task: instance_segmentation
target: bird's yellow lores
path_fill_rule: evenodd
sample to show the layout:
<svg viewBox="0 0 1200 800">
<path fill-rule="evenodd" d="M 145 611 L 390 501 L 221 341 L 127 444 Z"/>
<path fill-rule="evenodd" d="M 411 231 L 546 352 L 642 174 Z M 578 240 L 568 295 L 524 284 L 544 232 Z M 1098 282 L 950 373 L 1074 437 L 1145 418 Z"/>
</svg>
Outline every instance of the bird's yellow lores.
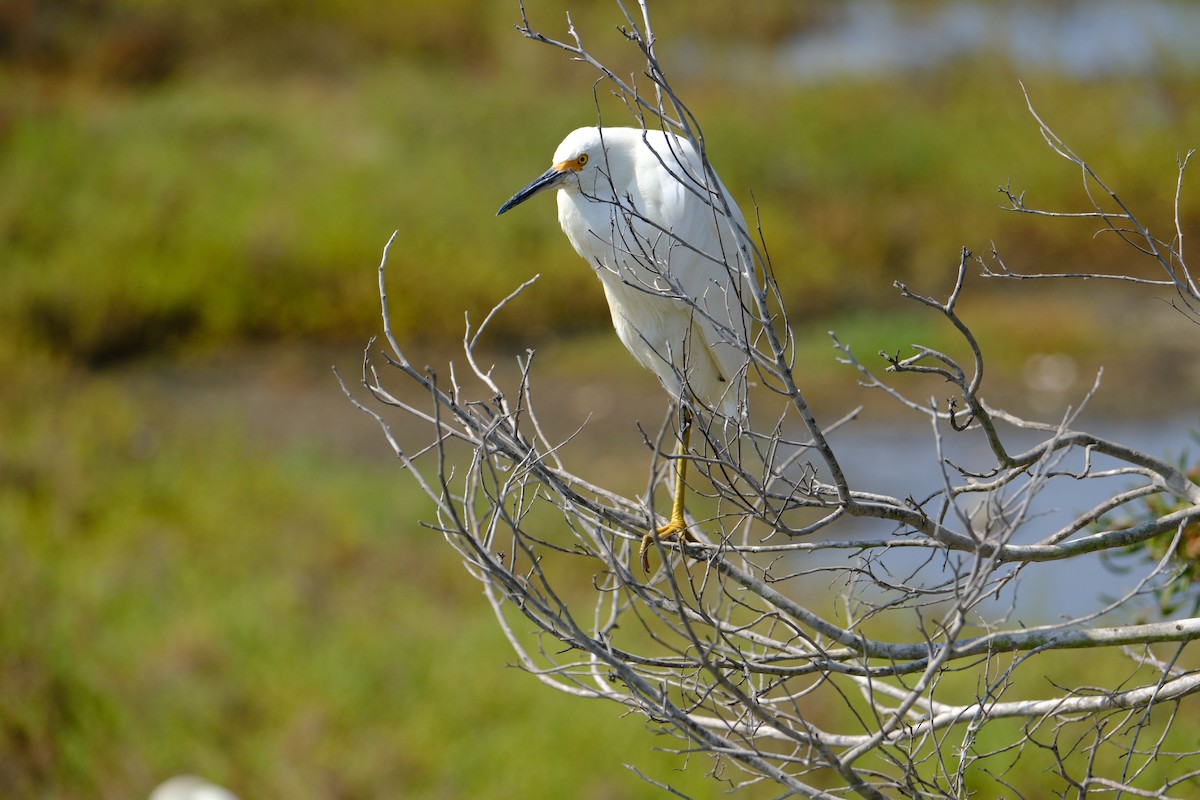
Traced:
<svg viewBox="0 0 1200 800">
<path fill-rule="evenodd" d="M 677 451 L 674 501 L 670 521 L 644 537 L 640 550 L 643 568 L 648 570 L 648 548 L 656 538 L 693 540 L 684 517 L 686 458 L 690 428 L 689 405 L 698 401 L 700 408 L 723 415 L 728 420 L 740 420 L 745 413 L 748 316 L 741 295 L 747 268 L 738 239 L 746 229 L 744 218 L 721 182 L 708 179 L 696 150 L 682 137 L 656 130 L 586 127 L 571 132 L 556 149 L 551 168 L 511 198 L 496 213 L 502 214 L 543 190 L 557 188 L 560 225 L 576 251 L 594 268 L 603 286 L 617 335 L 636 360 L 655 373 L 667 391 L 682 404 L 683 426 Z"/>
</svg>

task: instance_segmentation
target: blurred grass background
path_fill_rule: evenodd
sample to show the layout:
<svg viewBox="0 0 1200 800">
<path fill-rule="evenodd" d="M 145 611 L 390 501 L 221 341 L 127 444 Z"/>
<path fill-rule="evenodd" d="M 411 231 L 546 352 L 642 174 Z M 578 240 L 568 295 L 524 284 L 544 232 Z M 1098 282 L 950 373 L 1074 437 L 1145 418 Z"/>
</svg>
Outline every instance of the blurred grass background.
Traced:
<svg viewBox="0 0 1200 800">
<path fill-rule="evenodd" d="M 140 797 L 169 774 L 198 771 L 251 797 L 658 797 L 620 764 L 631 763 L 691 794 L 711 794 L 707 762 L 652 751 L 664 742 L 618 709 L 555 696 L 517 670 L 474 585 L 436 535 L 416 525 L 427 509 L 369 424 L 342 399 L 328 364 L 354 376 L 364 340 L 379 330 L 374 266 L 390 232 L 400 229 L 389 272 L 393 324 L 399 336 L 435 364 L 474 319 L 534 272 L 543 277 L 492 324 L 496 358 L 538 347 L 544 414 L 567 432 L 593 411 L 588 476 L 637 492 L 646 482 L 635 418 L 654 425 L 666 408 L 659 391 L 618 348 L 599 289 L 560 235 L 550 201 L 495 221 L 499 203 L 541 171 L 564 132 L 596 120 L 590 70 L 515 34 L 516 2 L 369 3 L 364 0 L 219 0 L 194 4 L 142 0 L 20 0 L 0 6 L 0 605 L 0 793 L 7 797 Z M 713 162 L 749 214 L 752 195 L 802 342 L 801 362 L 820 413 L 837 416 L 856 403 L 854 376 L 835 364 L 824 332 L 833 328 L 861 356 L 918 342 L 953 350 L 957 344 L 936 320 L 898 303 L 892 280 L 935 294 L 948 290 L 962 245 L 985 254 L 993 241 L 1014 269 L 1154 272 L 1151 265 L 1087 225 L 1038 221 L 999 212 L 995 187 L 1010 182 L 1042 208 L 1084 209 L 1077 172 L 1045 149 L 1016 84 L 1024 79 L 1042 115 L 1164 236 L 1171 232 L 1175 155 L 1198 143 L 1200 77 L 1166 59 L 1155 73 L 1082 78 L 1016 64 L 987 50 L 942 69 L 805 81 L 761 57 L 824 22 L 833 6 L 772 0 L 746 8 L 704 0 L 655 8 L 662 60 L 705 127 Z M 962 309 L 993 356 L 990 397 L 1028 408 L 1030 357 L 1056 352 L 1079 368 L 1051 400 L 1076 401 L 1102 363 L 1108 370 L 1100 409 L 1140 415 L 1190 407 L 1200 381 L 1194 327 L 1159 302 L 1167 293 L 1079 284 L 1011 286 L 973 279 Z M 628 70 L 638 66 L 613 29 L 620 22 L 607 0 L 528 2 L 534 26 L 565 36 L 565 7 L 599 56 Z M 1200 194 L 1186 192 L 1180 214 L 1185 232 L 1196 231 Z M 599 89 L 606 123 L 626 124 L 620 107 Z"/>
</svg>

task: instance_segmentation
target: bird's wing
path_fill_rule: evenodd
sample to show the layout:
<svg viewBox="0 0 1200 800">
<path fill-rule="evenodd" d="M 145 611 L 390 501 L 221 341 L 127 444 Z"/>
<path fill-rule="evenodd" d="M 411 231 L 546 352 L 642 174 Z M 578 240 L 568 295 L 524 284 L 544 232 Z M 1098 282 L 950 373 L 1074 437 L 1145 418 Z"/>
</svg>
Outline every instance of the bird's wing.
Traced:
<svg viewBox="0 0 1200 800">
<path fill-rule="evenodd" d="M 725 387 L 693 387 L 714 399 L 721 397 L 720 406 L 726 411 L 744 408 L 746 361 L 743 342 L 748 341 L 750 322 L 744 260 L 738 232 L 747 230 L 744 217 L 718 178 L 715 195 L 704 188 L 708 182 L 697 154 L 685 140 L 650 131 L 645 139 L 649 147 L 640 149 L 643 162 L 635 172 L 658 185 L 641 187 L 640 195 L 645 198 L 658 198 L 658 208 L 646 208 L 646 217 L 659 223 L 669 236 L 660 235 L 655 252 L 669 263 L 671 273 L 683 294 L 696 302 L 691 322 L 726 383 Z"/>
</svg>

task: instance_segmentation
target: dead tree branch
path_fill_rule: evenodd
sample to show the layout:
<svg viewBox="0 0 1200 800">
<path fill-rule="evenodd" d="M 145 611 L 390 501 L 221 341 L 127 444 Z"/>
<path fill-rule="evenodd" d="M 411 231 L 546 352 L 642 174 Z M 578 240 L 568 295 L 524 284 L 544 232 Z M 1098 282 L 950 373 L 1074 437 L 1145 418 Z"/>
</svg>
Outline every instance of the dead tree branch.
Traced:
<svg viewBox="0 0 1200 800">
<path fill-rule="evenodd" d="M 681 749 L 702 752 L 744 773 L 746 782 L 774 782 L 785 797 L 963 797 L 986 782 L 1008 796 L 1044 797 L 1041 787 L 1014 784 L 1014 763 L 1030 758 L 1084 794 L 1091 790 L 1165 799 L 1197 774 L 1178 752 L 1177 722 L 1195 712 L 1200 666 L 1188 646 L 1200 636 L 1200 618 L 1145 621 L 1145 601 L 1179 578 L 1181 545 L 1200 521 L 1200 488 L 1184 468 L 1077 426 L 1090 393 L 1053 423 L 1026 420 L 986 402 L 985 354 L 958 306 L 972 255 L 960 252 L 954 287 L 945 301 L 897 285 L 901 299 L 919 304 L 951 326 L 969 355 L 965 361 L 918 343 L 908 355 L 884 354 L 887 374 L 880 378 L 835 337 L 841 361 L 857 371 L 866 390 L 881 391 L 930 428 L 941 485 L 900 497 L 850 479 L 838 458 L 837 435 L 856 422 L 857 410 L 823 426 L 805 398 L 791 364 L 792 334 L 766 247 L 743 229 L 738 258 L 752 266 L 755 331 L 723 331 L 739 339 L 763 388 L 756 408 L 776 422 L 744 431 L 732 447 L 700 446 L 687 455 L 701 475 L 693 488 L 710 496 L 705 516 L 692 521 L 698 541 L 673 548 L 669 565 L 647 578 L 634 566 L 634 550 L 652 522 L 648 497 L 625 497 L 576 475 L 571 436 L 556 441 L 539 421 L 532 351 L 520 359 L 516 378 L 502 381 L 478 356 L 488 322 L 533 282 L 522 283 L 463 339 L 464 369 L 450 368 L 445 376 L 417 367 L 391 329 L 385 275 L 391 241 L 377 270 L 384 337 L 365 351 L 361 383 L 371 400 L 354 404 L 377 421 L 396 457 L 436 509 L 428 525 L 442 534 L 482 586 L 519 665 L 544 684 L 575 696 L 609 700 L 678 735 Z M 1200 312 L 1200 294 L 1185 261 L 1177 203 L 1190 153 L 1179 161 L 1174 238 L 1160 240 L 1033 110 L 1029 109 L 1052 151 L 1080 167 L 1091 210 L 1066 214 L 1028 208 L 1022 195 L 1002 189 L 1013 212 L 1094 219 L 1164 271 L 1161 280 L 1116 275 L 1119 280 L 1172 286 L 1190 314 Z M 643 55 L 652 92 L 648 95 L 591 56 L 569 18 L 566 42 L 539 33 L 521 8 L 520 33 L 592 66 L 625 102 L 638 125 L 673 128 L 705 154 L 701 125 L 672 88 L 658 60 L 646 3 L 632 13 L 618 0 L 622 36 Z M 1140 572 L 1088 611 L 1024 622 L 1013 609 L 1015 591 L 1036 581 L 1037 565 L 1120 553 L 1152 541 L 1168 541 L 1162 556 L 1139 562 Z M 1047 517 L 1034 502 L 1068 484 L 1113 486 L 1102 499 L 1065 522 Z M 944 378 L 954 395 L 946 404 L 911 399 L 906 394 L 910 373 Z M 416 446 L 403 442 L 390 421 L 398 415 L 412 417 L 427 434 Z M 983 269 L 996 278 L 1097 277 L 1014 273 L 996 255 Z M 948 455 L 950 443 L 977 442 L 985 456 L 960 465 Z M 865 535 L 854 523 L 881 522 L 890 532 Z"/>
</svg>

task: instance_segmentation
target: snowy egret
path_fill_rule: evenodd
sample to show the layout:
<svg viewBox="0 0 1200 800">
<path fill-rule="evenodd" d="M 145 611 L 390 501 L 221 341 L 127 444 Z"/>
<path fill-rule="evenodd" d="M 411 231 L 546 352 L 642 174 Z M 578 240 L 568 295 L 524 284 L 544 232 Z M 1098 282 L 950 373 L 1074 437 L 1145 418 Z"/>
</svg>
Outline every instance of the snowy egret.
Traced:
<svg viewBox="0 0 1200 800">
<path fill-rule="evenodd" d="M 719 179 L 710 178 L 692 144 L 675 134 L 652 130 L 585 127 L 571 132 L 558 147 L 548 170 L 506 202 L 496 214 L 502 214 L 543 190 L 557 188 L 560 225 L 576 251 L 588 262 L 602 282 L 617 335 L 637 361 L 652 371 L 681 406 L 682 427 L 676 457 L 676 482 L 670 521 L 644 537 L 639 551 L 644 569 L 648 570 L 648 549 L 655 538 L 694 541 L 684 517 L 686 461 L 693 403 L 728 420 L 739 420 L 745 411 L 749 316 L 742 301 L 743 276 L 747 273 L 740 240 L 746 229 L 744 218 Z"/>
</svg>

